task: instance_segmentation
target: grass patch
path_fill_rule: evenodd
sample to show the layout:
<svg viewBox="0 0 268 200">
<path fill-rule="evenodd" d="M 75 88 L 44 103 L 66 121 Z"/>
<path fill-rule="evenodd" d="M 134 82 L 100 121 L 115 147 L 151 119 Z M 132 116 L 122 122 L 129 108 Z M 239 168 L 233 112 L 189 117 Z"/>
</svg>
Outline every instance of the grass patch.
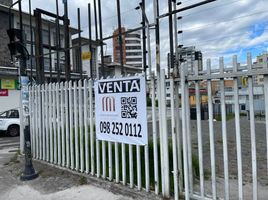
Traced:
<svg viewBox="0 0 268 200">
<path fill-rule="evenodd" d="M 226 117 L 226 121 L 230 120 L 235 118 L 235 114 L 231 113 L 229 114 L 227 114 Z M 214 118 L 218 121 L 222 121 L 222 119 L 221 115 L 218 115 Z"/>
<path fill-rule="evenodd" d="M 79 185 L 83 185 L 87 184 L 87 178 L 83 176 L 80 176 L 79 179 Z"/>
</svg>

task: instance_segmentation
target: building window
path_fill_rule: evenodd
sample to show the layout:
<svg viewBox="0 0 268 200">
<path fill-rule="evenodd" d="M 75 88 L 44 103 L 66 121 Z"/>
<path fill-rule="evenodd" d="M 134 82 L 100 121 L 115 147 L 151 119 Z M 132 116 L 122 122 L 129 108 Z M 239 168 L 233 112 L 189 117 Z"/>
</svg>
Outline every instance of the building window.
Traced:
<svg viewBox="0 0 268 200">
<path fill-rule="evenodd" d="M 142 58 L 127 58 L 126 61 L 129 62 L 141 62 L 142 60 Z"/>
</svg>

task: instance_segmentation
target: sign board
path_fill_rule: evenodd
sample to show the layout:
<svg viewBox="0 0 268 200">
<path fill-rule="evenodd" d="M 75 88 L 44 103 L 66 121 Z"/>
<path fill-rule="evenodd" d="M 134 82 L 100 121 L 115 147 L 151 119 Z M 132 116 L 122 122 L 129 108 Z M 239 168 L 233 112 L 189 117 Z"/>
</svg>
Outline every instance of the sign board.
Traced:
<svg viewBox="0 0 268 200">
<path fill-rule="evenodd" d="M 147 117 L 146 102 L 146 82 L 144 76 L 134 76 L 136 77 L 131 77 L 111 79 L 100 80 L 96 81 L 95 88 L 95 105 L 96 127 L 96 131 L 97 139 L 100 140 L 124 143 L 138 145 L 146 145 L 148 142 Z"/>
<path fill-rule="evenodd" d="M 91 58 L 91 52 L 82 52 L 82 60 L 90 60 Z"/>
<path fill-rule="evenodd" d="M 8 96 L 8 90 L 6 89 L 0 89 L 0 96 Z"/>
<path fill-rule="evenodd" d="M 15 90 L 16 88 L 16 81 L 13 79 L 1 79 L 1 89 L 6 89 Z"/>
</svg>

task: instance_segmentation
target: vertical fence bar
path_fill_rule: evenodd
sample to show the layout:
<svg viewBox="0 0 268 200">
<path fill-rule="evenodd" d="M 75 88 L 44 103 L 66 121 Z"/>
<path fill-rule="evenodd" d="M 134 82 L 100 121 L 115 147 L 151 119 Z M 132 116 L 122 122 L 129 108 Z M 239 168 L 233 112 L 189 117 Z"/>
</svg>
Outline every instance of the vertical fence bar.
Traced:
<svg viewBox="0 0 268 200">
<path fill-rule="evenodd" d="M 183 158 L 184 176 L 184 181 L 185 199 L 188 200 L 189 200 L 189 185 L 188 168 L 188 164 L 187 141 L 187 132 L 186 117 L 184 113 L 186 113 L 186 102 L 187 98 L 186 100 L 185 88 L 185 72 L 184 74 L 185 68 L 185 64 L 182 64 L 181 67 L 181 97 L 182 115 L 182 126 L 183 152 Z"/>
<path fill-rule="evenodd" d="M 106 142 L 104 141 L 102 141 L 102 176 L 105 180 L 106 178 Z"/>
<path fill-rule="evenodd" d="M 149 165 L 149 149 L 148 144 L 144 146 L 145 160 L 145 186 L 146 192 L 149 192 L 150 190 L 150 180 Z"/>
<path fill-rule="evenodd" d="M 141 190 L 141 186 L 142 188 L 141 183 L 142 185 L 141 180 L 141 163 L 140 150 L 140 146 L 138 145 L 136 145 L 136 151 L 137 167 L 137 189 L 140 190 Z"/>
<path fill-rule="evenodd" d="M 153 146 L 154 164 L 154 178 L 155 194 L 159 194 L 159 178 L 158 161 L 158 139 L 157 132 L 156 117 L 156 113 L 155 96 L 155 78 L 154 73 L 151 77 L 150 83 L 151 83 L 152 107 L 152 118 L 153 142 Z"/>
<path fill-rule="evenodd" d="M 178 165 L 177 156 L 177 145 L 176 136 L 177 132 L 176 134 L 175 122 L 175 113 L 174 96 L 174 80 L 173 76 L 170 80 L 170 90 L 171 112 L 171 124 L 172 142 L 172 149 L 173 161 L 173 165 L 174 189 L 174 199 L 177 200 L 179 199 L 178 182 L 178 170 L 177 163 Z"/>
<path fill-rule="evenodd" d="M 50 163 L 54 162 L 53 161 L 53 116 L 52 112 L 53 108 L 52 97 L 53 93 L 52 92 L 52 83 L 50 83 L 49 86 L 49 99 L 48 103 L 49 109 L 49 139 L 50 155 Z"/>
<path fill-rule="evenodd" d="M 69 168 L 70 166 L 70 139 L 69 124 L 70 126 L 69 115 L 70 115 L 69 110 L 70 108 L 69 107 L 68 90 L 68 82 L 66 81 L 64 85 L 65 95 L 64 107 L 65 109 L 65 126 L 66 130 L 65 131 L 66 147 L 66 167 Z"/>
<path fill-rule="evenodd" d="M 126 185 L 126 155 L 125 151 L 126 151 L 125 145 L 123 142 L 121 145 L 122 150 L 121 148 L 122 158 L 122 177 L 123 185 Z"/>
<path fill-rule="evenodd" d="M 57 113 L 56 111 L 57 119 L 56 117 L 57 127 L 57 145 L 58 159 L 57 161 L 58 165 L 61 165 L 61 136 L 60 125 L 61 121 L 60 110 L 60 92 L 59 83 L 56 83 L 56 102 L 57 108 L 56 106 Z"/>
<path fill-rule="evenodd" d="M 38 154 L 37 158 L 41 160 L 42 158 L 42 120 L 41 105 L 42 101 L 41 103 L 41 85 L 38 85 L 38 114 L 37 112 L 38 116 L 38 143 L 37 141 L 38 147 Z"/>
<path fill-rule="evenodd" d="M 48 92 L 49 94 L 48 84 L 45 84 L 45 95 L 44 93 L 45 97 L 45 115 L 46 119 L 45 117 L 46 125 L 45 133 L 46 137 L 46 161 L 49 162 L 49 105 L 48 98 L 49 100 Z"/>
<path fill-rule="evenodd" d="M 33 105 L 34 107 L 33 100 L 33 93 L 32 86 L 30 86 L 28 87 L 29 93 L 29 105 L 30 121 L 31 126 L 30 128 L 30 132 L 31 144 L 32 149 L 33 147 L 33 139 L 34 127 L 33 123 L 34 125 L 33 120 Z"/>
<path fill-rule="evenodd" d="M 241 141 L 240 122 L 240 117 L 239 100 L 238 81 L 237 77 L 235 77 L 233 81 L 234 81 L 234 99 L 235 115 L 235 119 L 236 135 L 236 139 L 237 157 L 237 161 L 238 179 L 238 184 L 239 196 L 239 200 L 242 200 L 243 198 L 243 175 L 242 160 Z M 233 59 L 233 71 L 236 72 L 237 72 L 237 56 L 234 56 Z"/>
<path fill-rule="evenodd" d="M 80 79 L 78 82 L 78 91 L 79 95 L 78 93 L 79 101 L 79 126 L 80 142 L 80 171 L 83 172 L 84 172 L 84 139 L 83 122 L 83 111 L 82 107 L 83 103 L 82 94 L 82 82 Z"/>
<path fill-rule="evenodd" d="M 95 173 L 95 156 L 94 143 L 95 141 L 94 132 L 93 111 L 93 96 L 92 91 L 93 87 L 93 83 L 92 79 L 90 79 L 88 84 L 89 90 L 89 102 L 90 122 L 90 146 L 91 162 L 91 174 L 94 175 Z M 97 140 L 96 143 L 98 142 Z"/>
<path fill-rule="evenodd" d="M 210 148 L 211 166 L 211 173 L 212 191 L 212 195 L 214 200 L 216 200 L 217 196 L 216 191 L 216 179 L 215 160 L 215 150 L 214 137 L 213 118 L 213 114 L 212 95 L 212 90 L 211 81 L 209 78 L 207 81 L 208 99 L 209 120 L 209 130 L 210 144 Z M 207 61 L 207 74 L 210 75 L 211 75 L 211 61 L 209 58 Z"/>
<path fill-rule="evenodd" d="M 41 105 L 42 121 L 42 160 L 45 160 L 46 156 L 46 143 L 45 126 L 46 125 L 45 122 L 46 122 L 45 119 L 45 96 L 44 92 L 45 88 L 44 89 L 44 84 L 42 84 L 41 87 Z"/>
<path fill-rule="evenodd" d="M 109 176 L 109 180 L 112 181 L 113 179 L 113 168 L 112 153 L 112 143 L 110 142 L 108 142 L 108 160 L 109 158 L 108 164 Z"/>
<path fill-rule="evenodd" d="M 225 99 L 224 82 L 224 78 L 221 78 L 220 80 L 220 84 L 221 102 L 221 112 L 222 126 L 222 130 L 223 148 L 223 154 L 224 164 L 224 168 L 225 194 L 225 199 L 228 200 L 229 198 L 229 171 L 228 164 L 229 166 L 228 159 L 228 152 L 227 139 L 227 135 L 226 118 L 226 114 Z M 224 73 L 224 60 L 222 56 L 220 59 L 220 73 L 223 77 Z"/>
<path fill-rule="evenodd" d="M 71 164 L 71 168 L 73 171 L 75 167 L 74 158 L 74 130 L 73 125 L 74 121 L 73 123 L 74 111 L 73 113 L 74 108 L 73 104 L 74 102 L 73 89 L 73 85 L 72 81 L 69 81 L 69 115 L 70 131 L 69 136 L 70 134 L 70 152 Z"/>
<path fill-rule="evenodd" d="M 74 102 L 74 124 L 75 128 L 74 126 L 75 132 L 75 168 L 78 172 L 79 170 L 79 149 L 78 132 L 78 107 L 77 103 L 78 99 L 77 92 L 77 84 L 78 83 L 74 82 L 74 96 L 73 94 Z"/>
<path fill-rule="evenodd" d="M 64 97 L 65 99 L 64 90 L 64 84 L 62 81 L 60 84 L 60 103 L 61 109 L 60 107 L 61 121 L 61 149 L 62 147 L 61 152 L 62 153 L 61 160 L 61 166 L 65 166 L 66 165 L 65 161 L 66 155 L 66 150 L 65 135 L 66 131 L 65 128 L 64 124 L 65 125 L 64 121 L 65 121 L 64 115 L 66 115 L 65 110 L 65 105 L 64 107 L 65 102 Z"/>
<path fill-rule="evenodd" d="M 188 151 L 187 149 L 188 154 L 189 170 L 189 188 L 190 194 L 193 194 L 193 174 L 192 157 L 192 138 L 191 127 L 190 110 L 189 90 L 189 84 L 187 80 L 186 79 L 185 86 L 185 90 L 186 112 L 187 121 L 186 125 L 187 129 L 187 143 Z"/>
<path fill-rule="evenodd" d="M 130 184 L 130 188 L 133 188 L 134 186 L 134 176 L 133 171 L 134 173 L 133 168 L 133 145 L 129 145 L 129 172 Z M 119 173 L 119 168 L 118 170 L 118 175 Z"/>
<path fill-rule="evenodd" d="M 38 143 L 37 141 L 38 147 L 38 156 L 37 158 L 41 160 L 42 158 L 42 119 L 41 104 L 42 104 L 41 99 L 41 85 L 38 85 Z"/>
<path fill-rule="evenodd" d="M 54 158 L 53 163 L 56 164 L 57 160 L 57 123 L 56 108 L 56 87 L 54 82 L 53 84 L 53 89 L 52 87 L 53 95 L 53 140 L 54 146 L 53 150 L 54 154 Z"/>
<path fill-rule="evenodd" d="M 175 125 L 177 136 L 176 134 L 177 140 L 177 147 L 178 161 L 179 179 L 179 192 L 182 192 L 183 188 L 183 177 L 182 156 L 182 136 L 181 119 L 180 115 L 181 111 L 180 112 L 179 89 L 179 82 L 175 82 L 175 89 L 174 93 L 175 99 Z"/>
<path fill-rule="evenodd" d="M 100 175 L 100 141 L 98 140 L 96 140 L 96 150 L 97 164 L 97 176 L 99 179 Z"/>
<path fill-rule="evenodd" d="M 119 183 L 120 179 L 119 181 L 119 155 L 118 150 L 119 152 L 118 147 L 118 142 L 115 142 L 115 179 L 116 183 Z"/>
<path fill-rule="evenodd" d="M 33 139 L 32 137 L 33 142 L 32 140 L 33 145 L 32 146 L 33 158 L 36 158 L 36 143 L 37 127 L 37 86 L 33 86 L 32 88 L 33 90 L 32 95 L 33 93 L 33 129 L 34 131 L 32 135 Z"/>
<path fill-rule="evenodd" d="M 266 126 L 266 140 L 267 156 L 267 175 L 268 173 L 268 75 L 264 75 L 264 87 L 265 103 L 265 120 L 266 124 L 265 122 Z M 264 69 L 267 69 L 268 68 L 267 61 L 265 61 L 264 64 Z"/>
<path fill-rule="evenodd" d="M 160 118 L 162 122 L 161 121 L 161 125 L 162 131 L 161 129 L 162 147 L 162 155 L 160 156 L 163 156 L 163 171 L 164 177 L 163 175 L 164 186 L 164 190 L 163 194 L 165 198 L 169 198 L 170 194 L 170 190 L 169 173 L 169 160 L 168 141 L 167 124 L 166 101 L 166 88 L 165 75 L 165 71 L 166 70 L 162 69 L 160 75 L 160 86 L 161 94 L 160 92 L 161 100 L 161 106 L 160 104 L 161 113 Z"/>
<path fill-rule="evenodd" d="M 83 88 L 84 88 L 83 92 L 84 100 L 84 127 L 85 143 L 85 150 L 86 166 L 86 172 L 88 175 L 89 171 L 89 165 L 90 167 L 89 158 L 89 140 L 88 121 L 88 81 L 85 79 L 83 83 Z"/>
<path fill-rule="evenodd" d="M 255 126 L 254 105 L 254 101 L 253 84 L 253 77 L 249 75 L 248 80 L 249 99 L 250 118 L 250 126 L 251 140 L 251 144 L 252 162 L 252 176 L 253 190 L 253 194 L 252 198 L 253 200 L 257 200 L 258 196 L 257 185 L 257 168 L 256 149 L 256 145 Z M 247 59 L 248 70 L 251 71 L 252 69 L 252 59 L 251 54 L 248 54 Z"/>
<path fill-rule="evenodd" d="M 200 185 L 200 193 L 202 198 L 204 198 L 204 178 L 203 159 L 203 148 L 202 135 L 201 116 L 201 104 L 200 99 L 201 101 L 200 92 L 200 88 L 199 83 L 197 80 L 195 83 L 195 88 L 196 104 L 196 108 L 197 126 L 197 131 L 198 145 L 198 149 L 199 167 Z M 196 66 L 195 71 L 195 76 L 198 76 L 198 69 Z"/>
</svg>

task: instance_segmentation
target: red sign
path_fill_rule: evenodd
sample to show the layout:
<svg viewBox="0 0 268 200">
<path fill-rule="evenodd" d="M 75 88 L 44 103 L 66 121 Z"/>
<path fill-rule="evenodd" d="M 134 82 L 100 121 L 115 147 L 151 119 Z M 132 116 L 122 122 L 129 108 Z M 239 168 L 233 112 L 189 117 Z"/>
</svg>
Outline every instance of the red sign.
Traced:
<svg viewBox="0 0 268 200">
<path fill-rule="evenodd" d="M 8 96 L 8 90 L 6 89 L 0 89 L 0 96 Z"/>
</svg>

